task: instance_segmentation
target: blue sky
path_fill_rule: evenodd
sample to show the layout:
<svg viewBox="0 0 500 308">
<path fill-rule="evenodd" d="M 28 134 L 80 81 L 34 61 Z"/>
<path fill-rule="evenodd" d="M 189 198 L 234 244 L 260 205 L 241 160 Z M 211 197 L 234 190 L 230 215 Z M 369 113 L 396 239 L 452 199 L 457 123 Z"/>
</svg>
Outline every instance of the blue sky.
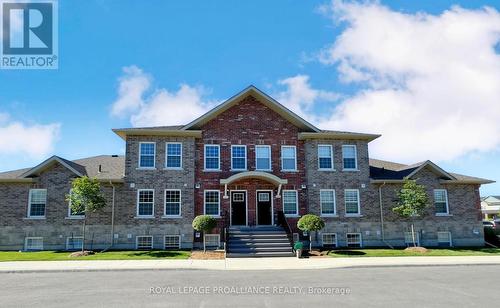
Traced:
<svg viewBox="0 0 500 308">
<path fill-rule="evenodd" d="M 147 124 L 175 124 L 176 120 L 192 117 L 252 84 L 274 96 L 291 108 L 323 128 L 385 133 L 370 149 L 375 157 L 410 163 L 429 158 L 447 170 L 500 181 L 500 112 L 493 102 L 500 101 L 499 45 L 499 1 L 384 1 L 380 3 L 349 3 L 321 1 L 102 1 L 59 1 L 59 70 L 0 70 L 0 139 L 9 140 L 19 137 L 24 140 L 12 148 L 0 140 L 0 171 L 31 166 L 53 154 L 72 159 L 94 155 L 124 153 L 124 143 L 110 128 Z M 169 106 L 185 110 L 185 117 L 158 116 L 158 110 L 169 110 Z M 482 194 L 500 194 L 500 184 L 482 186 Z M 46 141 L 50 146 L 33 146 L 38 139 Z M 445 118 L 446 126 L 435 124 Z M 37 137 L 40 129 L 46 133 Z"/>
</svg>

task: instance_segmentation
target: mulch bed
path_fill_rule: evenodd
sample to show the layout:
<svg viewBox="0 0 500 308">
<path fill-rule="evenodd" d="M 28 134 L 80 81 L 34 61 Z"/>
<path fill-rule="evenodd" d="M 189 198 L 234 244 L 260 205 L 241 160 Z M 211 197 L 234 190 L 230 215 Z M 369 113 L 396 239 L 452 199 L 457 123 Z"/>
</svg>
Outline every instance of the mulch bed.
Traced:
<svg viewBox="0 0 500 308">
<path fill-rule="evenodd" d="M 92 255 L 95 253 L 92 251 L 76 251 L 78 252 L 74 252 L 69 255 L 70 258 L 80 257 L 85 256 Z"/>
<path fill-rule="evenodd" d="M 207 252 L 201 251 L 192 251 L 190 259 L 205 260 L 212 260 L 225 259 L 224 252 L 225 251 L 205 251 Z"/>
<path fill-rule="evenodd" d="M 328 257 L 327 255 L 329 251 L 327 250 L 319 251 L 321 250 L 314 250 L 306 252 L 304 250 L 303 255 L 303 257 L 311 257 L 315 258 L 318 257 L 325 258 L 323 257 Z"/>
<path fill-rule="evenodd" d="M 427 253 L 428 251 L 429 250 L 423 247 L 409 247 L 405 249 L 405 251 L 410 252 L 423 253 Z"/>
</svg>

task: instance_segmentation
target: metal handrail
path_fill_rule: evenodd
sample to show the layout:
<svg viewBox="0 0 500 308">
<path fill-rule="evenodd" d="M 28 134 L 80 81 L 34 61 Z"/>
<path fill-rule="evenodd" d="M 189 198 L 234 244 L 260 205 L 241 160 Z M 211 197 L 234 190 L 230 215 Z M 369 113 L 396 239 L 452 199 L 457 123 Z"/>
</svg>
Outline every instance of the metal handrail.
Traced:
<svg viewBox="0 0 500 308">
<path fill-rule="evenodd" d="M 221 238 L 224 239 L 224 251 L 228 251 L 227 250 L 229 235 L 228 229 L 229 227 L 229 220 L 228 211 L 224 211 L 222 218 L 222 226 L 220 229 L 221 234 Z"/>
<path fill-rule="evenodd" d="M 287 235 L 287 237 L 291 245 L 292 249 L 292 251 L 295 251 L 294 246 L 293 234 L 286 218 L 283 211 L 278 211 L 277 214 L 278 221 L 278 225 L 282 226 L 284 229 Z"/>
</svg>

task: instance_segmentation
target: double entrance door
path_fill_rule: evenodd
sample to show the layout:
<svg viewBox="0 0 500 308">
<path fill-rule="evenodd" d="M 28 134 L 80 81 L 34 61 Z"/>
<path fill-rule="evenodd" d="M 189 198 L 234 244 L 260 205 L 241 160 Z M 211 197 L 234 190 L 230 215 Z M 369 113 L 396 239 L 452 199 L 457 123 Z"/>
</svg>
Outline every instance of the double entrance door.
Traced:
<svg viewBox="0 0 500 308">
<path fill-rule="evenodd" d="M 247 191 L 231 191 L 230 195 L 231 207 L 231 225 L 237 226 L 248 225 L 248 207 L 249 209 Z M 272 191 L 257 190 L 255 194 L 256 202 L 256 225 L 273 225 L 272 193 Z"/>
</svg>

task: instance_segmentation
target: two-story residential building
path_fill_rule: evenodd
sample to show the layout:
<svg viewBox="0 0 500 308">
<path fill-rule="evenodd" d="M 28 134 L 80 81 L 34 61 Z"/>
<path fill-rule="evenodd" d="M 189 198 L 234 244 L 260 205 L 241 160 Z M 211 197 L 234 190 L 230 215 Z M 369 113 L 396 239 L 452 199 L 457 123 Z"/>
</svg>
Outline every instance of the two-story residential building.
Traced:
<svg viewBox="0 0 500 308">
<path fill-rule="evenodd" d="M 484 214 L 484 219 L 488 220 L 491 219 L 495 220 L 500 219 L 500 196 L 489 196 L 481 199 L 481 209 L 483 216 Z"/>
<path fill-rule="evenodd" d="M 85 175 L 99 179 L 108 202 L 104 211 L 87 215 L 88 234 L 84 241 L 89 248 L 150 249 L 190 248 L 201 243 L 201 235 L 192 229 L 191 223 L 196 215 L 207 214 L 218 218 L 219 227 L 204 238 L 208 245 L 219 246 L 221 242 L 221 229 L 231 226 L 234 232 L 245 230 L 234 226 L 245 226 L 252 230 L 287 223 L 296 240 L 301 234 L 295 225 L 298 219 L 309 212 L 324 218 L 326 225 L 314 238 L 314 244 L 332 247 L 403 246 L 409 242 L 408 230 L 409 222 L 398 217 L 392 211 L 397 193 L 406 178 L 415 179 L 426 186 L 432 203 L 424 215 L 415 220 L 420 244 L 426 246 L 480 246 L 484 244 L 480 207 L 479 187 L 492 181 L 448 172 L 429 161 L 408 165 L 370 159 L 367 144 L 380 136 L 373 134 L 321 130 L 292 112 L 255 87 L 251 86 L 187 125 L 116 129 L 112 130 L 127 143 L 125 156 L 99 156 L 71 161 L 55 156 L 32 168 L 0 173 L 0 250 L 75 249 L 82 246 L 81 227 L 82 213 L 72 213 L 64 195 L 69 193 L 72 179 Z"/>
</svg>

